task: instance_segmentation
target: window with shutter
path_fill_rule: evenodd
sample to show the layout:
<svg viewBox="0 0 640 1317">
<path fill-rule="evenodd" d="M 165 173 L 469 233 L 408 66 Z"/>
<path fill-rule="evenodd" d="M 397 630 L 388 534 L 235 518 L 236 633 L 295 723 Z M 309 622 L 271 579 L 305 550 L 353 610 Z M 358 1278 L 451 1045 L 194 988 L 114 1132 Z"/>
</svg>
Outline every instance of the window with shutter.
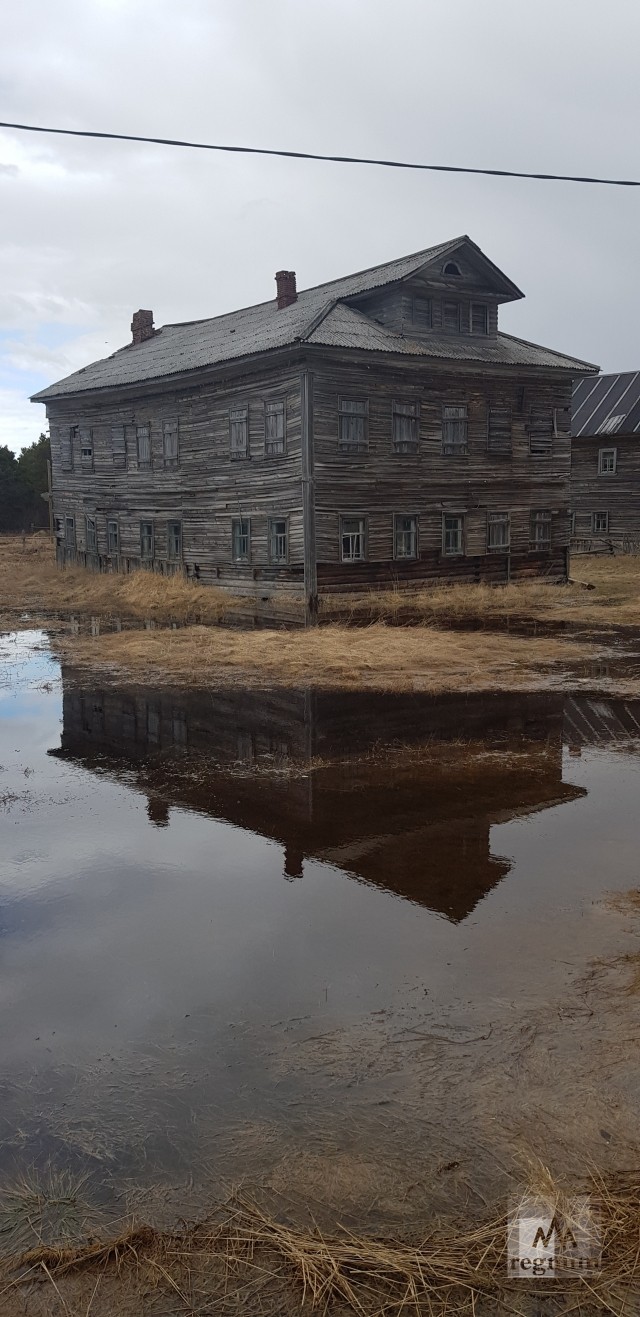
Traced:
<svg viewBox="0 0 640 1317">
<path fill-rule="evenodd" d="M 149 467 L 151 464 L 151 450 L 150 429 L 149 425 L 141 425 L 136 427 L 137 460 L 139 467 Z"/>
<path fill-rule="evenodd" d="M 476 303 L 472 303 L 470 309 L 470 333 L 478 335 L 488 335 L 488 308 L 486 304 Z"/>
<path fill-rule="evenodd" d="M 412 316 L 413 324 L 418 328 L 432 328 L 432 303 L 430 299 L 419 296 L 414 296 L 412 302 Z"/>
<path fill-rule="evenodd" d="M 553 436 L 554 432 L 553 411 L 551 407 L 533 405 L 530 410 L 529 431 L 529 447 L 530 455 L 534 457 L 551 457 L 553 448 Z"/>
<path fill-rule="evenodd" d="M 506 512 L 489 512 L 487 518 L 487 551 L 504 551 L 510 548 L 510 514 Z"/>
<path fill-rule="evenodd" d="M 140 523 L 140 549 L 141 559 L 146 560 L 150 560 L 154 558 L 154 526 L 152 521 L 144 521 Z"/>
<path fill-rule="evenodd" d="M 417 559 L 417 517 L 397 514 L 394 517 L 394 558 L 399 559 Z"/>
<path fill-rule="evenodd" d="M 444 301 L 442 309 L 442 319 L 443 329 L 448 333 L 460 333 L 461 325 L 461 308 L 460 303 L 451 301 Z"/>
<path fill-rule="evenodd" d="M 73 469 L 74 452 L 75 441 L 78 433 L 78 427 L 74 426 L 61 433 L 61 465 L 63 470 L 69 470 Z"/>
<path fill-rule="evenodd" d="M 92 430 L 81 426 L 79 431 L 80 439 L 81 464 L 83 468 L 92 469 L 94 464 L 93 441 Z"/>
<path fill-rule="evenodd" d="M 89 553 L 95 553 L 97 550 L 97 541 L 96 522 L 95 518 L 87 517 L 86 520 L 86 551 Z"/>
<path fill-rule="evenodd" d="M 509 456 L 512 451 L 512 415 L 510 406 L 490 407 L 488 411 L 487 449 L 490 454 L 501 456 Z"/>
<path fill-rule="evenodd" d="M 449 556 L 463 555 L 464 549 L 464 514 L 443 514 L 442 525 L 442 551 L 444 555 Z"/>
<path fill-rule="evenodd" d="M 284 400 L 268 402 L 265 405 L 265 454 L 269 456 L 285 454 L 285 405 Z"/>
<path fill-rule="evenodd" d="M 126 450 L 125 429 L 124 425 L 119 425 L 111 427 L 111 446 L 113 465 L 117 468 L 126 468 Z"/>
<path fill-rule="evenodd" d="M 368 446 L 368 400 L 362 399 L 339 398 L 339 429 L 338 440 L 340 449 L 346 451 L 365 451 Z"/>
<path fill-rule="evenodd" d="M 416 452 L 418 448 L 419 432 L 419 402 L 404 402 L 392 401 L 392 434 L 394 451 L 399 453 Z"/>
<path fill-rule="evenodd" d="M 75 516 L 65 516 L 65 543 L 68 548 L 75 549 L 76 545 Z"/>
<path fill-rule="evenodd" d="M 549 509 L 541 510 L 531 510 L 530 521 L 530 548 L 542 550 L 551 548 L 552 522 L 552 515 Z"/>
<path fill-rule="evenodd" d="M 443 405 L 442 412 L 442 451 L 444 455 L 465 455 L 468 450 L 468 409 L 466 405 Z"/>
<path fill-rule="evenodd" d="M 230 437 L 230 454 L 232 458 L 244 458 L 248 456 L 248 405 L 230 409 L 229 417 Z"/>
<path fill-rule="evenodd" d="M 177 419 L 172 419 L 163 421 L 163 460 L 165 468 L 170 468 L 178 466 L 179 462 L 179 432 Z"/>
<path fill-rule="evenodd" d="M 365 561 L 366 557 L 366 519 L 362 517 L 342 517 L 340 525 L 341 560 L 345 562 Z"/>
<path fill-rule="evenodd" d="M 117 556 L 119 552 L 119 528 L 117 520 L 108 520 L 107 525 L 107 540 L 108 554 L 111 556 Z"/>
<path fill-rule="evenodd" d="M 559 437 L 571 435 L 571 407 L 555 407 L 553 410 L 553 424 L 554 436 Z"/>
</svg>

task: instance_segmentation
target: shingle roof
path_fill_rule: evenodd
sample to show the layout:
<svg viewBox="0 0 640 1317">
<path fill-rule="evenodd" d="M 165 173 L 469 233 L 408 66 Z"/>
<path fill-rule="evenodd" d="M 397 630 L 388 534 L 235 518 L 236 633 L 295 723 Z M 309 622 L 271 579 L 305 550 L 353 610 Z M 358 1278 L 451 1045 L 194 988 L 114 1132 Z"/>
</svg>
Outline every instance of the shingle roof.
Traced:
<svg viewBox="0 0 640 1317">
<path fill-rule="evenodd" d="M 34 395 L 35 402 L 98 389 L 146 383 L 179 373 L 218 365 L 255 354 L 294 345 L 298 342 L 424 357 L 570 369 L 579 372 L 597 369 L 588 364 L 502 333 L 495 339 L 430 335 L 428 342 L 419 343 L 384 327 L 344 304 L 344 300 L 408 277 L 436 258 L 453 252 L 464 244 L 479 256 L 498 281 L 507 300 L 523 297 L 519 289 L 503 275 L 468 237 L 463 236 L 388 263 L 299 292 L 296 302 L 279 311 L 275 299 L 207 320 L 165 325 L 144 343 L 130 344 L 104 359 L 87 366 Z"/>
<path fill-rule="evenodd" d="M 600 375 L 595 379 L 582 379 L 574 385 L 572 403 L 572 437 L 582 437 L 623 433 L 640 435 L 640 371 Z"/>
</svg>

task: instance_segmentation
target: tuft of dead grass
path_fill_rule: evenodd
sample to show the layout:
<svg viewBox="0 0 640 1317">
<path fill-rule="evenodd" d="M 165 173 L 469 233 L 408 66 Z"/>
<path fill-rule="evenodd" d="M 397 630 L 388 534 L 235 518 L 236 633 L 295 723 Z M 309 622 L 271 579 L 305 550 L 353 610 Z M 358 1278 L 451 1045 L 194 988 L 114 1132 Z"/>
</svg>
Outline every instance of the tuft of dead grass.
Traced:
<svg viewBox="0 0 640 1317">
<path fill-rule="evenodd" d="M 333 625 L 306 631 L 267 630 L 244 632 L 195 626 L 182 630 L 126 631 L 91 638 L 56 639 L 56 646 L 76 666 L 126 675 L 144 683 L 192 684 L 196 673 L 199 684 L 243 684 L 334 689 L 420 690 L 425 691 L 482 691 L 541 688 L 563 666 L 596 654 L 593 646 L 556 639 L 446 632 L 432 627 L 401 629 L 375 624 L 365 629 Z"/>
</svg>

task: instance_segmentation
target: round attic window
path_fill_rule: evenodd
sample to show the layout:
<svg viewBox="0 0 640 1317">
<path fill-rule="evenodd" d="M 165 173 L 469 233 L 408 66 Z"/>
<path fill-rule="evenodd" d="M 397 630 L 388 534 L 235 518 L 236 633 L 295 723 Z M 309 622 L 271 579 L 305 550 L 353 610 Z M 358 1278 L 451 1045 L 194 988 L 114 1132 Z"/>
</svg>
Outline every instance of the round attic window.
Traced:
<svg viewBox="0 0 640 1317">
<path fill-rule="evenodd" d="M 448 262 L 444 267 L 444 274 L 447 275 L 459 277 L 461 276 L 461 271 L 459 267 L 456 263 L 452 262 Z"/>
</svg>

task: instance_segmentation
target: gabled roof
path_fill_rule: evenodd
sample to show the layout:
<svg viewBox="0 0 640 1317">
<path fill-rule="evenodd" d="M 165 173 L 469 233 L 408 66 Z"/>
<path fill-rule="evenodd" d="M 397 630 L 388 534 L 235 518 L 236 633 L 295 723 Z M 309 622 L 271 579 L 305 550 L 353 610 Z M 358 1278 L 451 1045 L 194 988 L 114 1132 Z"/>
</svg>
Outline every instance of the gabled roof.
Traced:
<svg viewBox="0 0 640 1317">
<path fill-rule="evenodd" d="M 44 401 L 94 390 L 143 384 L 201 368 L 218 366 L 260 353 L 304 343 L 441 359 L 512 365 L 555 367 L 580 373 L 598 369 L 588 364 L 502 333 L 495 339 L 430 335 L 428 341 L 417 342 L 384 327 L 346 303 L 368 292 L 411 278 L 442 258 L 463 251 L 471 265 L 482 270 L 499 300 L 514 300 L 524 295 L 465 234 L 457 238 L 349 276 L 300 291 L 296 302 L 279 311 L 276 299 L 210 319 L 165 325 L 144 343 L 128 345 L 35 394 L 33 401 Z"/>
<path fill-rule="evenodd" d="M 609 436 L 620 434 L 640 434 L 640 371 L 600 375 L 595 379 L 582 379 L 574 385 L 572 401 L 572 437 Z"/>
</svg>

